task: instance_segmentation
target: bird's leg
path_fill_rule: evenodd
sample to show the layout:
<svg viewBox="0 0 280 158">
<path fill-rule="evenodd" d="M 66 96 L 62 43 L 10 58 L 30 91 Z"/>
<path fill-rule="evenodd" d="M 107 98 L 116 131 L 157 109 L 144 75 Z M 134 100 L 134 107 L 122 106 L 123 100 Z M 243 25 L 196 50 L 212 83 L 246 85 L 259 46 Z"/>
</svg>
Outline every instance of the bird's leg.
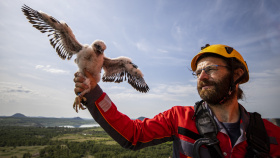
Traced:
<svg viewBox="0 0 280 158">
<path fill-rule="evenodd" d="M 77 95 L 74 102 L 73 107 L 78 114 L 78 108 L 84 110 L 86 109 L 82 103 L 83 100 L 85 103 L 86 99 L 86 98 L 81 95 Z"/>
<path fill-rule="evenodd" d="M 78 113 L 78 108 L 84 110 L 85 109 L 82 104 L 81 102 L 83 97 L 83 94 L 82 93 L 78 93 L 76 97 L 75 98 L 73 105 L 73 109 Z M 83 76 L 81 72 L 77 72 L 76 75 L 79 76 Z"/>
<path fill-rule="evenodd" d="M 79 96 L 76 96 L 73 104 L 73 107 L 76 111 L 78 114 L 78 105 L 81 104 L 81 100 Z"/>
<path fill-rule="evenodd" d="M 89 92 L 91 88 L 89 87 L 91 87 L 90 84 L 90 80 L 87 78 L 85 78 L 84 84 L 86 84 L 89 88 L 86 89 L 77 95 L 74 102 L 73 107 L 76 111 L 78 114 L 78 108 L 84 110 L 87 108 L 82 104 L 82 102 L 86 102 L 86 97 L 85 99 L 84 95 Z M 77 74 L 78 76 L 82 76 L 85 77 L 81 74 L 83 73 L 78 72 Z"/>
</svg>

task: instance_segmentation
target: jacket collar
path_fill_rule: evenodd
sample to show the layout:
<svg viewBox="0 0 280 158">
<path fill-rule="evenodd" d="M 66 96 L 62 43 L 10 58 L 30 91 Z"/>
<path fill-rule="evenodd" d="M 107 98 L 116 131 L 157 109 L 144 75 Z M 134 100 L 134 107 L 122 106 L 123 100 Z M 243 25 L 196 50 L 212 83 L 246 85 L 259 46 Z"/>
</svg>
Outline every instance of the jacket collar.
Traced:
<svg viewBox="0 0 280 158">
<path fill-rule="evenodd" d="M 241 136 L 240 136 L 235 144 L 235 145 L 239 144 L 239 143 L 244 141 L 247 140 L 246 135 L 246 133 L 249 122 L 250 117 L 248 113 L 244 107 L 240 104 L 239 103 L 240 117 L 240 130 Z M 227 135 L 228 135 L 227 131 L 226 130 L 222 124 L 221 123 L 213 113 L 209 106 L 208 106 L 206 102 L 204 102 L 205 106 L 209 111 L 210 113 L 214 118 L 214 119 L 216 122 L 219 128 L 219 131 Z"/>
</svg>

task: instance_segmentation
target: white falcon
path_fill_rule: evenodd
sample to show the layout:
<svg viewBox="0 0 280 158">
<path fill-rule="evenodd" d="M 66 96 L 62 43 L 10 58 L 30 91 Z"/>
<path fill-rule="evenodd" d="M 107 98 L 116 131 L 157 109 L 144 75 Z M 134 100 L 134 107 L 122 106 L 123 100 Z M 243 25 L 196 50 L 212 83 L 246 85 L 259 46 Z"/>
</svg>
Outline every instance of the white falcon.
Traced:
<svg viewBox="0 0 280 158">
<path fill-rule="evenodd" d="M 112 82 L 119 83 L 127 79 L 128 83 L 134 88 L 138 91 L 145 93 L 149 91 L 149 88 L 144 79 L 142 73 L 135 64 L 133 64 L 129 58 L 125 57 L 120 57 L 113 59 L 104 56 L 104 50 L 107 48 L 104 42 L 100 40 L 94 41 L 91 45 L 85 44 L 83 45 L 78 42 L 73 33 L 71 29 L 65 22 L 56 20 L 55 18 L 41 11 L 37 11 L 23 4 L 22 10 L 31 24 L 37 29 L 44 33 L 49 33 L 48 36 L 50 39 L 50 43 L 56 51 L 57 53 L 63 60 L 67 58 L 69 60 L 74 54 L 78 55 L 74 62 L 79 66 L 78 74 L 83 75 L 84 69 L 86 69 L 94 78 L 98 83 L 100 80 L 100 76 L 101 70 L 103 67 L 104 73 L 102 78 L 103 82 Z M 88 88 L 76 97 L 73 107 L 78 113 L 78 106 L 81 110 L 86 108 L 81 104 L 81 99 L 83 99 L 83 95 L 88 92 L 89 92 L 90 88 Z M 84 82 L 90 87 L 88 79 Z"/>
</svg>

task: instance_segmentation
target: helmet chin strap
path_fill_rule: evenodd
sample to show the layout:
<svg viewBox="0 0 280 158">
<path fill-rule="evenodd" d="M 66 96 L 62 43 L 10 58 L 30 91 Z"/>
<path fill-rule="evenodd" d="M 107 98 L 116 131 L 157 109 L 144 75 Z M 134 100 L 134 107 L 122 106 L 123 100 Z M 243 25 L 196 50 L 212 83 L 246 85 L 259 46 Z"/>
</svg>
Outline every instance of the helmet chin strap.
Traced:
<svg viewBox="0 0 280 158">
<path fill-rule="evenodd" d="M 219 102 L 219 104 L 223 104 L 228 100 L 235 90 L 236 88 L 235 89 L 236 84 L 232 81 L 231 82 L 231 87 L 230 85 L 229 90 L 228 93 L 224 96 L 226 97 L 222 97 L 224 98 Z"/>
<path fill-rule="evenodd" d="M 244 72 L 235 82 L 234 79 L 234 69 L 232 65 L 233 65 L 232 62 L 233 64 L 233 60 L 231 60 L 231 84 L 230 84 L 228 93 L 223 97 L 219 103 L 220 104 L 222 104 L 226 102 L 234 92 L 235 90 L 236 92 L 236 85 L 241 81 L 244 79 L 246 74 Z"/>
</svg>

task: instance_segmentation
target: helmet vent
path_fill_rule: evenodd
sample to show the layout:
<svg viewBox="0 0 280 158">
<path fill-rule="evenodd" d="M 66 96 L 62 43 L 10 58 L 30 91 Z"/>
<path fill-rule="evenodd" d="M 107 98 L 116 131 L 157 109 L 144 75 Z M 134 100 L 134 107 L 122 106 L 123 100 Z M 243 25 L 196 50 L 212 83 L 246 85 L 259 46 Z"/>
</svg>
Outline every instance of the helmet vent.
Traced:
<svg viewBox="0 0 280 158">
<path fill-rule="evenodd" d="M 211 45 L 209 44 L 207 44 L 203 47 L 201 47 L 201 50 L 205 49 L 207 47 Z"/>
<path fill-rule="evenodd" d="M 227 53 L 230 54 L 232 53 L 233 49 L 232 47 L 225 47 Z"/>
</svg>

